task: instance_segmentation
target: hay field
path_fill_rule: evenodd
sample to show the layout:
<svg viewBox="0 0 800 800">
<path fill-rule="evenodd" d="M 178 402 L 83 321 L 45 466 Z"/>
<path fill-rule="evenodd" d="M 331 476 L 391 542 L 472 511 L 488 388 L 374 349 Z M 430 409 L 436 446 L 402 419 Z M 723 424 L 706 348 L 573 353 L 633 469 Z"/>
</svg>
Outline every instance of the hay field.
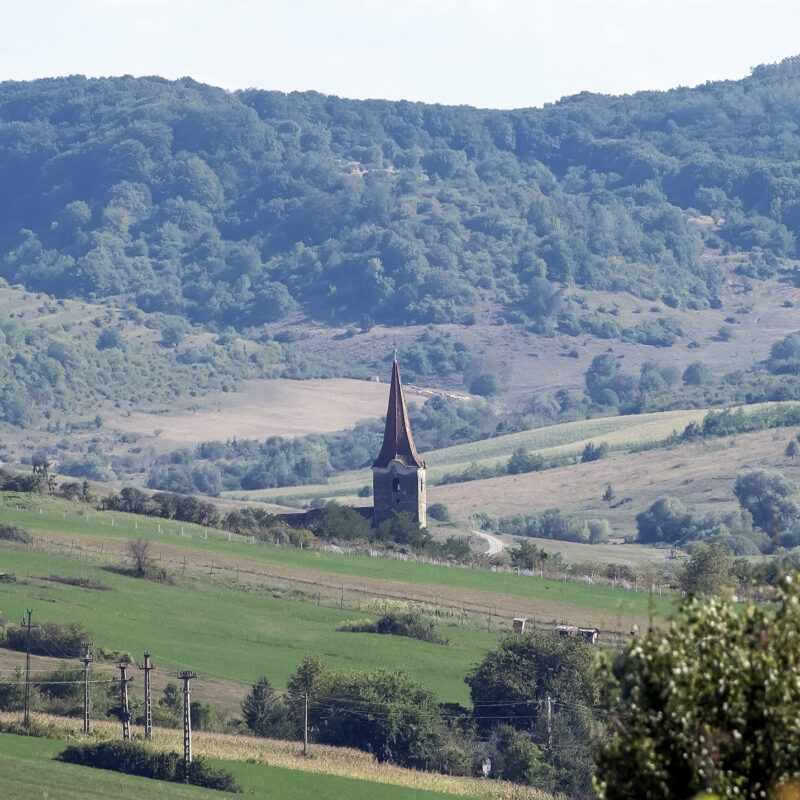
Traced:
<svg viewBox="0 0 800 800">
<path fill-rule="evenodd" d="M 308 380 L 265 379 L 245 382 L 240 393 L 213 392 L 203 397 L 180 402 L 173 412 L 165 414 L 138 413 L 109 420 L 108 426 L 123 432 L 152 437 L 156 428 L 161 431 L 158 437 L 160 447 L 193 445 L 203 441 L 237 438 L 262 440 L 271 436 L 289 437 L 337 431 L 350 427 L 361 419 L 380 417 L 385 414 L 388 397 L 388 384 L 348 379 L 314 379 Z M 408 402 L 423 402 L 425 398 L 408 393 Z"/>
<path fill-rule="evenodd" d="M 712 511 L 721 512 L 738 507 L 732 488 L 738 473 L 756 469 L 776 469 L 800 484 L 800 461 L 792 461 L 783 455 L 787 442 L 798 434 L 798 428 L 781 428 L 686 444 L 634 454 L 618 453 L 599 461 L 577 464 L 546 471 L 429 488 L 429 502 L 443 502 L 458 516 L 466 516 L 476 511 L 484 511 L 498 516 L 544 510 L 553 506 L 586 516 L 604 517 L 610 521 L 615 533 L 621 536 L 635 536 L 635 515 L 663 495 L 676 496 L 689 507 L 701 513 Z M 613 486 L 619 500 L 630 497 L 631 501 L 612 509 L 601 499 L 608 482 Z"/>
</svg>

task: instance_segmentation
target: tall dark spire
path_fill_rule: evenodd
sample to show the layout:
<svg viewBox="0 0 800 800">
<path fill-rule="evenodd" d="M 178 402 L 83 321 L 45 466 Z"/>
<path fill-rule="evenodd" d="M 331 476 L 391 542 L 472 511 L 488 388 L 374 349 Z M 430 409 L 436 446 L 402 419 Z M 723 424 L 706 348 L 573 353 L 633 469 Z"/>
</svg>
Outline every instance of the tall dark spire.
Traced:
<svg viewBox="0 0 800 800">
<path fill-rule="evenodd" d="M 398 460 L 406 466 L 411 467 L 425 468 L 425 463 L 419 455 L 415 447 L 411 431 L 395 350 L 395 359 L 393 364 L 389 399 L 383 443 L 381 450 L 373 465 L 378 468 L 387 467 L 392 460 Z"/>
</svg>

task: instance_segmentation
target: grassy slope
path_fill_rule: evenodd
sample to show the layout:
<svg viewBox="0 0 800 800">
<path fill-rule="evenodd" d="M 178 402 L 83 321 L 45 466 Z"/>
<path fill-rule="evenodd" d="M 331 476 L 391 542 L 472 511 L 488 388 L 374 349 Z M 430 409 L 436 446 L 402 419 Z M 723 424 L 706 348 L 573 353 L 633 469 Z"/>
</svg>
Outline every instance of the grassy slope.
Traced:
<svg viewBox="0 0 800 800">
<path fill-rule="evenodd" d="M 215 791 L 123 775 L 112 772 L 56 762 L 52 758 L 66 746 L 63 742 L 0 734 L 0 780 L 4 797 L 20 800 L 39 800 L 50 797 L 66 800 L 85 800 L 89 798 L 124 800 L 137 800 L 144 796 L 158 800 L 184 800 L 231 797 Z M 268 800 L 305 800 L 310 797 L 323 797 L 327 800 L 369 800 L 373 798 L 435 800 L 453 796 L 437 792 L 426 791 L 341 777 L 302 772 L 259 764 L 212 760 L 215 764 L 232 771 L 244 790 L 243 796 Z"/>
<path fill-rule="evenodd" d="M 588 518 L 599 517 L 608 519 L 617 535 L 631 536 L 636 532 L 636 515 L 662 496 L 675 496 L 696 513 L 723 513 L 739 507 L 733 492 L 737 474 L 758 469 L 777 470 L 795 482 L 800 482 L 800 461 L 787 458 L 784 454 L 786 444 L 798 434 L 798 428 L 781 428 L 683 444 L 673 447 L 632 454 L 613 454 L 607 459 L 534 473 L 438 487 L 429 492 L 429 501 L 445 503 L 454 515 L 467 516 L 475 511 L 484 511 L 494 515 L 535 512 L 553 506 Z M 619 499 L 630 497 L 631 501 L 612 509 L 602 499 L 605 488 L 610 481 Z M 585 553 L 585 559 L 601 560 L 604 551 L 597 550 L 595 557 Z M 552 541 L 547 548 L 558 547 L 560 543 Z"/>
<path fill-rule="evenodd" d="M 336 632 L 336 626 L 343 620 L 368 616 L 353 609 L 339 609 L 280 599 L 255 591 L 238 591 L 204 580 L 194 580 L 194 588 L 162 585 L 105 572 L 97 566 L 66 556 L 2 549 L 0 553 L 0 571 L 12 572 L 25 581 L 27 575 L 57 575 L 93 578 L 115 590 L 101 591 L 31 579 L 30 583 L 0 584 L 0 608 L 8 619 L 15 620 L 31 607 L 40 621 L 83 622 L 93 635 L 96 644 L 133 653 L 152 652 L 154 662 L 167 669 L 187 668 L 236 681 L 252 682 L 265 673 L 275 685 L 282 686 L 307 654 L 319 655 L 336 668 L 393 668 L 402 665 L 417 679 L 446 700 L 466 702 L 468 695 L 463 679 L 468 670 L 497 640 L 497 635 L 469 627 L 444 626 L 443 633 L 452 640 L 446 648 L 406 638 Z"/>
<path fill-rule="evenodd" d="M 12 522 L 26 529 L 130 538 L 139 537 L 160 541 L 168 540 L 170 544 L 205 551 L 210 559 L 214 553 L 340 574 L 407 583 L 466 588 L 528 598 L 537 598 L 572 606 L 643 615 L 648 614 L 648 597 L 630 592 L 622 593 L 607 586 L 579 584 L 529 578 L 525 576 L 474 569 L 464 569 L 351 555 L 342 556 L 263 544 L 251 545 L 248 540 L 234 536 L 229 543 L 226 534 L 209 531 L 209 539 L 189 538 L 188 533 L 201 538 L 203 529 L 188 525 L 182 526 L 187 536 L 158 534 L 157 527 L 180 534 L 181 524 L 128 515 L 92 512 L 88 523 L 75 513 L 75 506 L 50 500 L 42 501 L 43 513 L 38 513 L 39 502 L 35 500 L 33 508 L 16 510 L 13 497 L 6 497 L 6 506 L 0 509 L 0 521 Z M 669 601 L 659 600 L 656 612 L 666 614 L 670 609 Z M 70 508 L 71 512 L 64 518 L 57 508 Z M 116 524 L 112 527 L 110 523 L 112 515 Z"/>
</svg>

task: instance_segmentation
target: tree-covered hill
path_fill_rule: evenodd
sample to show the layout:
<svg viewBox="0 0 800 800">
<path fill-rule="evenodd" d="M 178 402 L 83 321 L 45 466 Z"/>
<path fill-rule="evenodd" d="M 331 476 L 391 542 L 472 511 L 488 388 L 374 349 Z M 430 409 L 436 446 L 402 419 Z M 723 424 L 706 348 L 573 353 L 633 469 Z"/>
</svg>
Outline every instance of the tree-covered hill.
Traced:
<svg viewBox="0 0 800 800">
<path fill-rule="evenodd" d="M 558 321 L 561 287 L 567 283 L 634 294 L 696 309 L 714 302 L 727 268 L 717 254 L 743 250 L 736 267 L 755 278 L 775 274 L 784 259 L 798 257 L 795 235 L 800 225 L 800 56 L 758 68 L 745 80 L 619 97 L 582 94 L 541 109 L 495 111 L 404 102 L 346 100 L 317 94 L 248 90 L 232 94 L 188 79 L 72 77 L 0 84 L 0 274 L 10 282 L 60 297 L 102 298 L 116 295 L 145 311 L 179 314 L 214 327 L 247 327 L 280 320 L 299 306 L 317 319 L 387 323 L 469 321 L 481 299 L 510 306 L 543 329 Z"/>
</svg>

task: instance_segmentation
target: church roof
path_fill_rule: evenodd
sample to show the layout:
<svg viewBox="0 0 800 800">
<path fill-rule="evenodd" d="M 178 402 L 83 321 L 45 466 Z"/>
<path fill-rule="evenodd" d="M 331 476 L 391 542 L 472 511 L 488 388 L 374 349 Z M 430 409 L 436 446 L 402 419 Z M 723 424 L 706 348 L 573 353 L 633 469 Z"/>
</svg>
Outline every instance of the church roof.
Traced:
<svg viewBox="0 0 800 800">
<path fill-rule="evenodd" d="M 418 453 L 415 447 L 408 418 L 408 414 L 403 392 L 398 364 L 395 357 L 393 365 L 386 422 L 383 442 L 381 450 L 372 468 L 387 467 L 392 460 L 398 460 L 406 466 L 411 467 L 425 468 L 425 463 Z"/>
</svg>

